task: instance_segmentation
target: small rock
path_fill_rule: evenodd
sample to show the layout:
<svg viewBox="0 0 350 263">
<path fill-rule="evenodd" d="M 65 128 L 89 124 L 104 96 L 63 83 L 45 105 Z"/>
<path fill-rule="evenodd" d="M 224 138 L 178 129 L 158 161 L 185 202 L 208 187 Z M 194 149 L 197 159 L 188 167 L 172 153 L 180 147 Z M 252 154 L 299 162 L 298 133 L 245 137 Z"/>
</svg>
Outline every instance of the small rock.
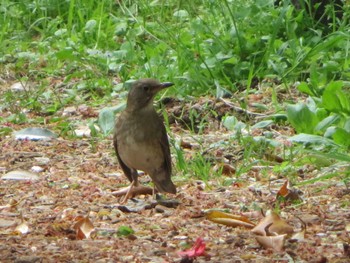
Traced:
<svg viewBox="0 0 350 263">
<path fill-rule="evenodd" d="M 111 178 L 115 177 L 116 178 L 120 178 L 124 176 L 124 174 L 119 172 L 116 172 L 112 173 L 104 173 L 104 176 L 108 178 L 110 177 Z"/>
<path fill-rule="evenodd" d="M 42 167 L 38 166 L 33 166 L 32 168 L 31 166 L 31 171 L 37 173 L 39 173 L 43 171 L 44 169 Z"/>
<path fill-rule="evenodd" d="M 66 107 L 63 111 L 62 116 L 72 116 L 76 114 L 77 112 L 77 111 L 76 107 L 72 106 L 68 107 Z"/>
<path fill-rule="evenodd" d="M 26 128 L 16 132 L 14 132 L 15 138 L 18 140 L 30 140 L 34 141 L 43 140 L 49 140 L 53 138 L 56 138 L 57 136 L 56 134 L 47 129 L 38 127 L 29 127 L 31 128 Z"/>
<path fill-rule="evenodd" d="M 39 178 L 36 174 L 26 171 L 14 170 L 16 171 L 11 171 L 7 173 L 1 177 L 4 180 L 38 180 Z"/>
<path fill-rule="evenodd" d="M 24 91 L 25 89 L 22 83 L 18 82 L 17 82 L 13 84 L 12 84 L 10 88 L 11 90 L 17 92 Z"/>
<path fill-rule="evenodd" d="M 79 128 L 74 130 L 76 136 L 79 137 L 91 137 L 91 131 L 89 127 L 83 126 L 79 126 L 81 127 L 77 127 Z"/>
</svg>

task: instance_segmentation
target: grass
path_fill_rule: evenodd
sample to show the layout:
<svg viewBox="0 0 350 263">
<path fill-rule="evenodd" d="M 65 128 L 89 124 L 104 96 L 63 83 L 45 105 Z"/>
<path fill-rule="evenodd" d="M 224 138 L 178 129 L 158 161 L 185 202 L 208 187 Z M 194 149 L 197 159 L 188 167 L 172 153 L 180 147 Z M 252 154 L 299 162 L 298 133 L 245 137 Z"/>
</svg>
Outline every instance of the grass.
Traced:
<svg viewBox="0 0 350 263">
<path fill-rule="evenodd" d="M 338 145 L 330 149 L 326 145 L 322 150 L 330 153 L 339 151 L 347 156 L 349 148 L 346 138 L 350 134 L 348 101 L 350 72 L 349 65 L 350 32 L 349 21 L 350 13 L 348 5 L 343 6 L 343 18 L 337 18 L 334 5 L 326 8 L 326 14 L 331 18 L 328 23 L 312 18 L 304 8 L 298 9 L 287 1 L 277 6 L 273 1 L 213 1 L 144 1 L 81 0 L 63 1 L 54 0 L 18 1 L 3 0 L 0 5 L 0 69 L 1 85 L 0 112 L 8 112 L 0 117 L 0 135 L 10 134 L 11 128 L 3 124 L 44 123 L 54 123 L 62 135 L 72 136 L 72 125 L 56 114 L 66 106 L 83 104 L 110 107 L 111 100 L 125 92 L 122 82 L 145 77 L 152 77 L 175 82 L 175 88 L 169 90 L 168 95 L 185 98 L 208 95 L 215 96 L 234 94 L 232 100 L 245 109 L 249 105 L 248 96 L 257 92 L 255 83 L 268 79 L 281 83 L 278 90 L 272 85 L 272 97 L 275 107 L 298 131 L 311 120 L 316 129 L 308 132 L 318 136 L 332 138 Z M 300 90 L 314 101 L 299 112 L 294 104 L 285 112 L 286 106 L 277 99 L 279 91 L 293 92 L 295 82 Z M 185 162 L 180 149 L 176 149 L 179 169 L 197 170 L 198 177 L 206 179 L 209 172 L 208 164 L 201 155 L 195 156 L 190 165 Z M 258 157 L 271 146 L 252 143 L 253 136 L 249 134 L 248 139 L 240 140 L 245 149 L 243 158 Z M 203 133 L 208 120 L 193 109 L 189 112 L 191 132 Z M 333 100 L 333 92 L 344 104 L 341 109 L 335 108 L 328 102 Z M 23 92 L 14 92 L 7 86 L 17 82 L 21 83 L 24 88 Z M 36 112 L 40 117 L 34 120 L 23 112 Z M 319 130 L 320 125 L 331 118 L 338 119 Z M 106 136 L 108 132 L 104 134 L 94 130 L 93 136 Z M 247 165 L 238 170 L 243 172 L 251 166 Z M 309 118 L 304 118 L 307 111 Z"/>
</svg>

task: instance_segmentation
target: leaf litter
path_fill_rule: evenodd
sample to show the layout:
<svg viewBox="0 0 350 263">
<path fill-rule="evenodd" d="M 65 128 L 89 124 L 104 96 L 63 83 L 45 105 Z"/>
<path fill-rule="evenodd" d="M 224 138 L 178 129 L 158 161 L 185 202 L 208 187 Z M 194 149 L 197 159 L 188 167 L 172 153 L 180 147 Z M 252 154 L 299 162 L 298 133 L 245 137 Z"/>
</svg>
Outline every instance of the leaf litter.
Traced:
<svg viewBox="0 0 350 263">
<path fill-rule="evenodd" d="M 36 173 L 38 180 L 0 180 L 0 223 L 0 251 L 3 263 L 25 260 L 31 262 L 52 260 L 58 262 L 96 261 L 101 262 L 282 262 L 288 262 L 291 258 L 299 262 L 347 262 L 349 253 L 349 191 L 337 181 L 320 181 L 297 188 L 305 194 L 299 199 L 299 192 L 287 184 L 281 175 L 273 169 L 288 142 L 288 137 L 295 133 L 288 126 L 272 124 L 259 126 L 253 132 L 254 139 L 269 131 L 275 141 L 280 143 L 269 153 L 261 153 L 263 163 L 255 161 L 253 156 L 246 156 L 233 132 L 222 126 L 223 117 L 230 114 L 243 122 L 255 122 L 254 106 L 247 111 L 238 111 L 239 106 L 231 107 L 234 103 L 208 98 L 199 98 L 196 103 L 172 100 L 164 105 L 168 113 L 172 140 L 181 149 L 186 165 L 195 160 L 196 152 L 202 156 L 205 164 L 209 164 L 207 178 L 198 178 L 200 173 L 194 176 L 193 166 L 175 169 L 174 180 L 179 189 L 176 197 L 166 196 L 168 200 L 177 199 L 176 205 L 168 207 L 156 202 L 152 196 L 144 195 L 135 197 L 143 205 L 133 212 L 120 209 L 119 199 L 112 194 L 128 184 L 117 163 L 112 144 L 111 136 L 101 139 L 83 137 L 59 138 L 46 141 L 15 140 L 10 136 L 0 138 L 1 147 L 0 168 L 4 174 L 15 170 L 30 171 L 33 166 L 43 167 Z M 96 116 L 90 108 L 88 113 L 67 114 L 66 118 L 81 118 L 83 123 Z M 305 167 L 302 179 L 310 179 L 316 176 L 317 168 Z M 267 238 L 267 241 L 257 240 L 251 229 L 255 226 L 260 228 L 258 238 Z M 263 217 L 261 212 L 273 209 L 279 213 Z M 248 158 L 250 165 L 242 172 L 242 162 Z M 140 177 L 141 183 L 147 184 L 151 180 L 145 175 Z M 11 126 L 15 130 L 22 130 L 27 124 Z M 256 103 L 267 97 L 249 97 Z M 206 211 L 220 211 L 211 216 L 206 215 Z M 173 164 L 178 156 L 173 148 Z M 190 110 L 194 110 L 199 114 L 190 116 Z M 278 197 L 292 197 L 280 201 Z"/>
</svg>

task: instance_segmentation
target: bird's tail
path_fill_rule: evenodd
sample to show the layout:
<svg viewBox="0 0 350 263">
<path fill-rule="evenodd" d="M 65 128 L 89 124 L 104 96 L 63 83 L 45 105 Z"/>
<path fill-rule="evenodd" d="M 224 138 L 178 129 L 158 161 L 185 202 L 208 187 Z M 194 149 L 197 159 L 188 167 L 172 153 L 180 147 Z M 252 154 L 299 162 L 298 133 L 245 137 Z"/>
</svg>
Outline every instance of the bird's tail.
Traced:
<svg viewBox="0 0 350 263">
<path fill-rule="evenodd" d="M 154 181 L 155 184 L 158 191 L 163 193 L 165 192 L 169 193 L 176 194 L 176 187 L 173 183 L 170 178 L 169 179 L 161 181 Z"/>
</svg>

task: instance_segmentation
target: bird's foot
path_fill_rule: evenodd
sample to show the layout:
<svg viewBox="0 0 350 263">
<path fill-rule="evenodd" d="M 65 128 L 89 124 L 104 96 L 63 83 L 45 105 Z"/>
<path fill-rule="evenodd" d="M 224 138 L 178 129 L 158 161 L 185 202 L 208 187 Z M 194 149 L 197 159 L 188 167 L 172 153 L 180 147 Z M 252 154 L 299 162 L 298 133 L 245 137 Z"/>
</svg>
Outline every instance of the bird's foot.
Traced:
<svg viewBox="0 0 350 263">
<path fill-rule="evenodd" d="M 124 203 L 130 198 L 134 197 L 138 195 L 152 195 L 153 191 L 153 188 L 144 186 L 143 185 L 140 185 L 136 186 L 131 186 L 124 188 L 121 189 L 117 191 L 112 192 L 113 195 L 116 196 L 124 196 L 121 202 L 122 204 Z"/>
<path fill-rule="evenodd" d="M 159 194 L 156 194 L 156 202 L 161 205 L 169 208 L 176 208 L 181 202 L 179 200 L 175 199 L 168 199 L 163 196 Z"/>
</svg>

